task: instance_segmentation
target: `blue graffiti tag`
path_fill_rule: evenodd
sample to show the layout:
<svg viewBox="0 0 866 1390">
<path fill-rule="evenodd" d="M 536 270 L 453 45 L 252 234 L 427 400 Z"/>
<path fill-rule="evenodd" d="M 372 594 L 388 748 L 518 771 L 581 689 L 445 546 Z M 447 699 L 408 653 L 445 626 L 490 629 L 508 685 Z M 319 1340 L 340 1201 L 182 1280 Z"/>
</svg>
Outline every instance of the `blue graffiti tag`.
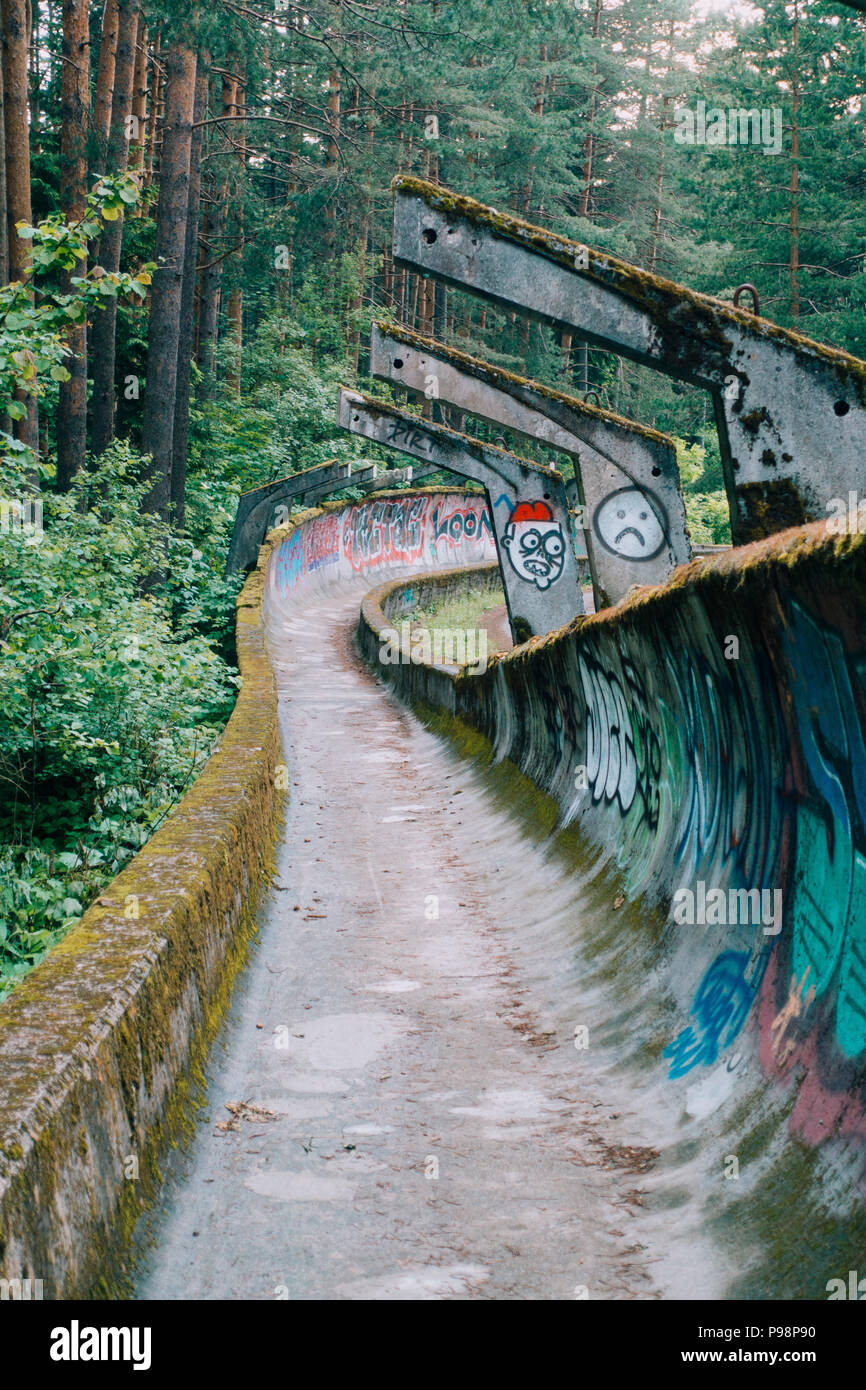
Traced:
<svg viewBox="0 0 866 1390">
<path fill-rule="evenodd" d="M 744 1025 L 753 1001 L 763 968 L 750 981 L 745 977 L 751 953 L 728 950 L 721 953 L 712 963 L 699 985 L 691 1011 L 694 1023 L 689 1024 L 665 1050 L 663 1056 L 671 1058 L 670 1079 L 682 1077 L 697 1065 L 710 1065 L 718 1059 L 719 1051 L 731 1043 Z"/>
</svg>

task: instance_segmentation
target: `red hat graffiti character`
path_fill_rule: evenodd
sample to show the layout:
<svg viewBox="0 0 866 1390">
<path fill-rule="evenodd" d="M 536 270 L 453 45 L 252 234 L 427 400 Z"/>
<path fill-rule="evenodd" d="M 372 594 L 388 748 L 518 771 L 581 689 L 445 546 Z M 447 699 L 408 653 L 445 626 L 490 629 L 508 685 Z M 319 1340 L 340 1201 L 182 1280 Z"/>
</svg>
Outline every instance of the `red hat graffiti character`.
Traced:
<svg viewBox="0 0 866 1390">
<path fill-rule="evenodd" d="M 560 579 L 565 559 L 565 539 L 560 526 L 547 503 L 540 501 L 518 503 L 513 511 L 501 542 L 506 549 L 512 566 L 520 577 L 533 583 L 542 591 Z"/>
</svg>

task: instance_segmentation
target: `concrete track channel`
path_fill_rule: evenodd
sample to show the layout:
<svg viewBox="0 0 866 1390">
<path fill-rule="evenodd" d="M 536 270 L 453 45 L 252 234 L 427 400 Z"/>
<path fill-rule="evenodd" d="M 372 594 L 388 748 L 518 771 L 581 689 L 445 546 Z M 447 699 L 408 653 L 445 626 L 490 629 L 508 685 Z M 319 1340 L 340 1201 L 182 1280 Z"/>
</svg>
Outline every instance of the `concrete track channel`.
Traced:
<svg viewBox="0 0 866 1390">
<path fill-rule="evenodd" d="M 609 972 L 586 954 L 592 919 L 617 917 L 609 886 L 587 866 L 583 877 L 559 859 L 518 804 L 403 707 L 362 665 L 352 635 L 367 579 L 285 611 L 271 637 L 291 798 L 255 952 L 211 1061 L 207 1111 L 191 1153 L 181 1159 L 150 1225 L 151 1248 L 135 1296 L 144 1299 L 604 1299 L 719 1296 L 726 1272 L 717 1253 L 706 1247 L 691 1203 L 671 1211 L 655 1161 L 676 1117 L 644 1091 L 640 1073 L 617 1064 L 618 1032 L 630 1028 Z"/>
</svg>

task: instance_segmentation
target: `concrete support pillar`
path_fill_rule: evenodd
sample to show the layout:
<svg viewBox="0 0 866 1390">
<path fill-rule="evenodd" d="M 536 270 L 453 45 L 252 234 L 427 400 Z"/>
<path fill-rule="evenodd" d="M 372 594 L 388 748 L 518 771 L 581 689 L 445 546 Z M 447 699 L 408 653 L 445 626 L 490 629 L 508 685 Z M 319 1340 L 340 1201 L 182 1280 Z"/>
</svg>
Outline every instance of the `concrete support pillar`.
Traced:
<svg viewBox="0 0 866 1390">
<path fill-rule="evenodd" d="M 709 390 L 714 401 L 735 545 L 808 521 L 826 518 L 833 505 L 866 482 L 866 363 L 847 353 L 807 339 L 727 303 L 693 291 L 590 248 L 425 182 L 401 174 L 395 181 L 394 261 L 547 323 L 569 327 L 591 342 Z"/>
<path fill-rule="evenodd" d="M 660 433 L 425 338 L 393 325 L 375 324 L 371 340 L 371 374 L 456 406 L 462 410 L 513 430 L 534 441 L 569 453 L 574 459 L 577 513 L 592 574 L 596 610 L 619 601 L 632 586 L 665 583 L 675 567 L 692 559 L 673 439 Z"/>
<path fill-rule="evenodd" d="M 564 479 L 560 473 L 402 411 L 392 405 L 344 388 L 340 393 L 337 421 L 343 428 L 481 484 L 486 491 L 514 642 L 519 643 L 559 628 L 585 611 L 573 546 Z"/>
</svg>

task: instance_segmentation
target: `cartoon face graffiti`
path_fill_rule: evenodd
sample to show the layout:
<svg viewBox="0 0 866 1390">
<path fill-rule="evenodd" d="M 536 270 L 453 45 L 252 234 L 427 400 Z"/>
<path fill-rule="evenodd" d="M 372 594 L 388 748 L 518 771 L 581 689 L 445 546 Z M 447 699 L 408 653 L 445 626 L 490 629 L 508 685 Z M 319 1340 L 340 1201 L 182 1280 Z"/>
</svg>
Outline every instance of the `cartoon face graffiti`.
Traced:
<svg viewBox="0 0 866 1390">
<path fill-rule="evenodd" d="M 665 512 L 661 503 L 647 490 L 631 487 L 619 489 L 608 495 L 596 509 L 593 519 L 595 533 L 605 549 L 618 557 L 632 561 L 647 561 L 658 555 L 665 543 Z"/>
<path fill-rule="evenodd" d="M 562 529 L 554 517 L 550 507 L 543 501 L 519 503 L 513 511 L 502 540 L 512 566 L 520 578 L 535 584 L 539 590 L 545 590 L 560 578 L 565 561 L 566 544 Z"/>
</svg>

